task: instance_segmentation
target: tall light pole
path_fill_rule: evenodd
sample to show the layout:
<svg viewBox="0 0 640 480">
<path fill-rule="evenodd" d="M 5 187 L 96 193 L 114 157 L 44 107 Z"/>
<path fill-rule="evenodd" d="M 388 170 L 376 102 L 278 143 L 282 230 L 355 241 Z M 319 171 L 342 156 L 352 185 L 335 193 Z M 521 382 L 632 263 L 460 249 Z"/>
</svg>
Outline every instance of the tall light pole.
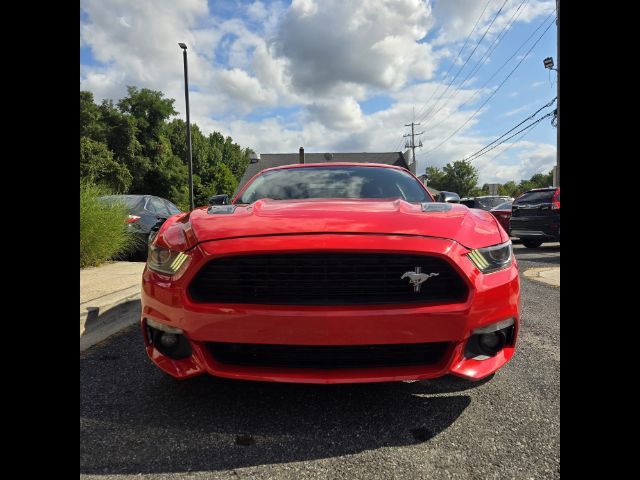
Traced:
<svg viewBox="0 0 640 480">
<path fill-rule="evenodd" d="M 557 146 L 556 151 L 556 166 L 554 178 L 554 187 L 560 187 L 560 79 L 559 68 L 560 58 L 559 60 L 560 50 L 560 27 L 559 25 L 560 21 L 559 0 L 556 0 L 556 10 L 557 16 L 556 20 L 557 30 L 557 57 L 558 63 L 557 67 L 554 67 L 554 62 L 552 57 L 548 57 L 543 60 L 545 68 L 556 71 L 557 99 L 557 106 L 555 112 L 555 122 L 557 138 L 556 142 Z"/>
<path fill-rule="evenodd" d="M 193 181 L 192 149 L 191 142 L 190 117 L 189 100 L 188 75 L 187 50 L 187 45 L 184 43 L 179 43 L 180 47 L 183 51 L 184 69 L 185 87 L 186 117 L 187 154 L 189 191 L 189 198 L 190 210 L 194 210 Z"/>
</svg>

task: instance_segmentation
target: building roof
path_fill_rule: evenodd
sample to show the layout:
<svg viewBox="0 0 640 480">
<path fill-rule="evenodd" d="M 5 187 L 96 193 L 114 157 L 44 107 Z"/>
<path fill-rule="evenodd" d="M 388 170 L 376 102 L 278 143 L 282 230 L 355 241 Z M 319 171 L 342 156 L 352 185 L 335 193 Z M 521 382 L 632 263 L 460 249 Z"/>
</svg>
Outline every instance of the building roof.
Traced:
<svg viewBox="0 0 640 480">
<path fill-rule="evenodd" d="M 402 152 L 394 152 L 372 153 L 363 152 L 353 153 L 315 153 L 305 152 L 305 163 L 324 163 L 343 162 L 366 163 L 374 163 L 398 166 L 409 170 L 409 168 Z M 237 187 L 236 192 L 240 190 L 251 178 L 264 169 L 299 163 L 299 153 L 295 153 L 261 154 L 258 162 L 249 164 Z"/>
</svg>

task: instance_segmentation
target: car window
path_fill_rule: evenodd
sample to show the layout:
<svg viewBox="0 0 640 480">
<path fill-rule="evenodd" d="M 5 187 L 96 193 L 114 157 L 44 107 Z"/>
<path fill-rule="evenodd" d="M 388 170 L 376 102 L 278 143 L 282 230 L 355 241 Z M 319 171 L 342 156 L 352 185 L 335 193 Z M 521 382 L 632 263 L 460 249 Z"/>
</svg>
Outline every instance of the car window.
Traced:
<svg viewBox="0 0 640 480">
<path fill-rule="evenodd" d="M 343 166 L 288 168 L 269 171 L 260 175 L 249 184 L 236 203 L 249 204 L 264 198 L 278 200 L 324 198 L 389 199 L 400 198 L 408 202 L 431 202 L 432 200 L 420 182 L 408 173 L 397 169 L 377 167 Z"/>
<path fill-rule="evenodd" d="M 478 198 L 477 201 L 481 208 L 492 208 L 496 206 L 505 201 L 505 197 L 490 197 L 486 198 Z"/>
<path fill-rule="evenodd" d="M 460 203 L 468 207 L 469 208 L 474 208 L 475 202 L 474 200 L 462 200 Z"/>
<path fill-rule="evenodd" d="M 148 200 L 145 208 L 151 213 L 159 215 L 166 216 L 170 215 L 169 211 L 167 207 L 161 199 L 154 197 L 150 197 Z"/>
<path fill-rule="evenodd" d="M 511 208 L 512 203 L 511 201 L 507 201 L 507 202 L 502 203 L 493 208 L 493 210 L 510 210 Z"/>
<path fill-rule="evenodd" d="M 181 213 L 181 210 L 175 205 L 169 201 L 168 200 L 164 200 L 166 206 L 170 214 L 173 215 L 179 213 Z"/>
<path fill-rule="evenodd" d="M 118 203 L 124 203 L 129 209 L 133 209 L 138 208 L 142 206 L 143 197 L 136 195 L 110 195 L 108 196 L 104 196 L 99 198 L 99 200 L 112 205 Z"/>
<path fill-rule="evenodd" d="M 551 202 L 554 194 L 554 190 L 546 190 L 542 191 L 534 191 L 526 192 L 515 200 L 513 204 L 525 204 L 546 203 Z"/>
</svg>

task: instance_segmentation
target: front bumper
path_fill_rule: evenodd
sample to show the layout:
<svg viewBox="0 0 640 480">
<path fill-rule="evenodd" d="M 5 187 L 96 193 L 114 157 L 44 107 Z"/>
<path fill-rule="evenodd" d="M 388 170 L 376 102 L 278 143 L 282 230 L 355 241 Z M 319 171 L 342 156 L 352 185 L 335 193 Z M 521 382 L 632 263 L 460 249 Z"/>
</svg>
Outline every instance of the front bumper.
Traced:
<svg viewBox="0 0 640 480">
<path fill-rule="evenodd" d="M 466 256 L 468 250 L 453 241 L 424 237 L 353 235 L 294 235 L 215 241 L 201 244 L 190 251 L 190 263 L 184 274 L 174 281 L 145 269 L 143 276 L 142 301 L 142 323 L 148 356 L 157 366 L 176 378 L 186 378 L 207 373 L 217 376 L 237 379 L 305 383 L 345 383 L 417 380 L 453 374 L 475 380 L 488 376 L 501 367 L 513 356 L 519 323 L 519 280 L 515 261 L 508 269 L 485 275 L 481 274 Z M 217 256 L 267 253 L 348 251 L 428 254 L 441 256 L 450 262 L 469 286 L 469 296 L 463 303 L 430 305 L 286 306 L 274 305 L 202 304 L 191 301 L 186 289 L 195 274 L 204 263 Z M 210 342 L 304 346 L 355 346 L 447 342 L 448 346 L 439 360 L 427 365 L 413 365 L 323 369 L 229 364 L 217 361 L 206 346 Z M 469 359 L 464 356 L 465 343 L 474 329 L 507 319 L 515 319 L 513 341 L 494 356 L 484 360 Z M 175 361 L 161 353 L 147 339 L 145 324 L 146 318 L 183 330 L 192 347 L 192 356 Z"/>
</svg>

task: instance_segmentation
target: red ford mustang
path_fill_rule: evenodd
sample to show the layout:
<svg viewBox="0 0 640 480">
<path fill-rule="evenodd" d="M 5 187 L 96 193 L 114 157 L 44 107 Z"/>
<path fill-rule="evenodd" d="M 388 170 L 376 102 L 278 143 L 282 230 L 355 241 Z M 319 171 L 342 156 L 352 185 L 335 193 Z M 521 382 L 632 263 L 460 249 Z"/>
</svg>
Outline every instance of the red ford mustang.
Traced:
<svg viewBox="0 0 640 480">
<path fill-rule="evenodd" d="M 205 374 L 236 379 L 312 383 L 376 382 L 427 379 L 452 374 L 476 381 L 493 373 L 513 357 L 519 325 L 519 283 L 517 266 L 507 234 L 490 213 L 457 204 L 436 203 L 420 181 L 404 169 L 385 165 L 333 163 L 292 165 L 261 171 L 240 191 L 229 205 L 214 205 L 169 217 L 153 239 L 143 277 L 141 322 L 148 355 L 159 368 L 178 379 Z"/>
</svg>

